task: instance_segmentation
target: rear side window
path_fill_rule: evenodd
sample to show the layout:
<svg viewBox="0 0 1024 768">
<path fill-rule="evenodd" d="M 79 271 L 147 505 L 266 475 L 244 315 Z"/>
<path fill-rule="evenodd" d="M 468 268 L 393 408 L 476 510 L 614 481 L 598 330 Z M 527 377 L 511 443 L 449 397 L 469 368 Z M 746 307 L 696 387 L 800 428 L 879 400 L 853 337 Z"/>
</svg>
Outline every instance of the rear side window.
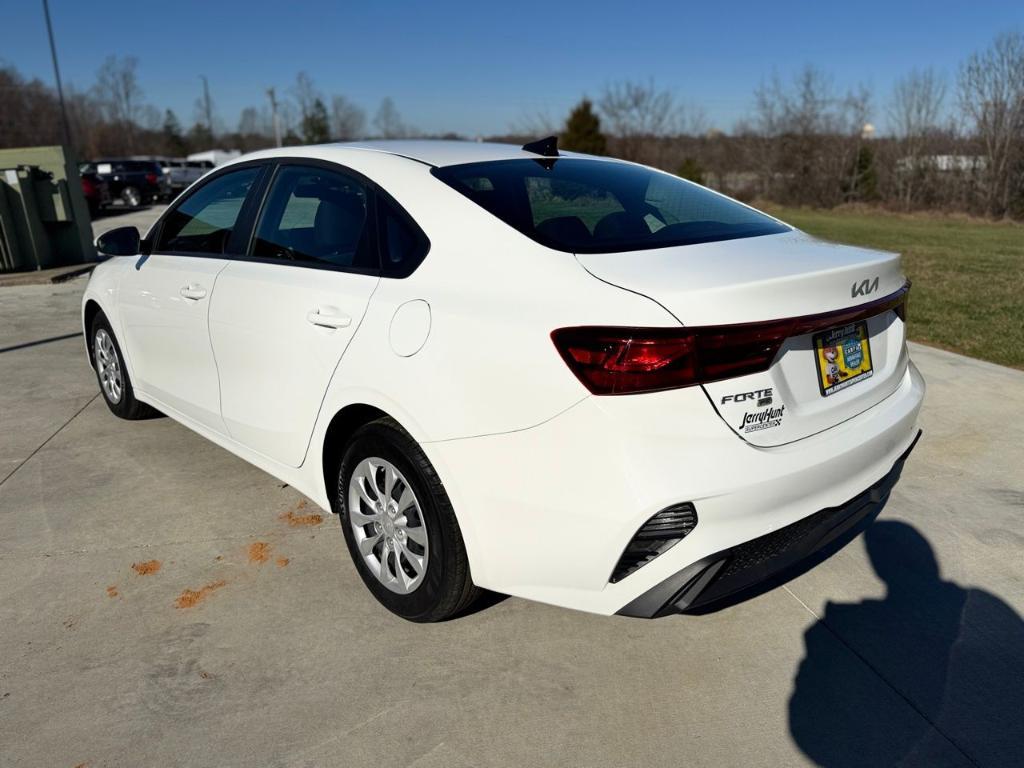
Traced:
<svg viewBox="0 0 1024 768">
<path fill-rule="evenodd" d="M 381 195 L 378 199 L 378 209 L 380 220 L 380 232 L 382 271 L 385 276 L 401 278 L 410 275 L 426 256 L 430 245 L 426 235 L 394 204 Z"/>
<path fill-rule="evenodd" d="M 203 185 L 168 214 L 162 225 L 156 252 L 174 252 L 219 255 L 227 253 L 230 239 L 248 192 L 262 169 L 251 167 L 222 175 Z"/>
<path fill-rule="evenodd" d="M 451 166 L 433 169 L 434 175 L 514 228 L 542 244 L 562 251 L 591 253 L 643 250 L 788 232 L 789 228 L 765 215 L 682 179 L 638 166 L 608 161 L 565 158 L 509 160 Z"/>
<path fill-rule="evenodd" d="M 378 264 L 370 229 L 370 195 L 362 182 L 345 174 L 320 168 L 283 165 L 275 176 L 257 230 L 252 256 L 271 259 L 324 264 L 340 268 L 377 270 Z"/>
</svg>

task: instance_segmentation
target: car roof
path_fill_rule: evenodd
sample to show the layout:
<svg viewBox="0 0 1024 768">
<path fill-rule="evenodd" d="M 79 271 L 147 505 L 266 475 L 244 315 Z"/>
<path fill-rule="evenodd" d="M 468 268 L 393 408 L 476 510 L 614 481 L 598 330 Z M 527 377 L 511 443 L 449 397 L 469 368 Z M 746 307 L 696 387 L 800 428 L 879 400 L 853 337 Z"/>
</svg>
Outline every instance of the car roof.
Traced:
<svg viewBox="0 0 1024 768">
<path fill-rule="evenodd" d="M 397 155 L 438 167 L 450 165 L 489 161 L 515 159 L 537 159 L 538 155 L 524 150 L 518 145 L 477 141 L 419 139 L 417 140 L 376 140 L 338 144 L 338 146 L 377 151 Z"/>
<path fill-rule="evenodd" d="M 353 151 L 382 153 L 405 158 L 436 167 L 499 160 L 522 159 L 539 159 L 541 155 L 523 150 L 519 145 L 490 142 L 449 140 L 413 139 L 409 140 L 374 140 L 305 146 L 282 147 L 277 149 L 264 150 L 239 158 L 244 161 L 256 157 L 293 156 L 303 154 L 304 150 L 315 150 L 318 156 L 328 156 L 337 149 L 339 155 L 347 155 Z M 561 152 L 562 157 L 590 157 L 569 152 Z"/>
</svg>

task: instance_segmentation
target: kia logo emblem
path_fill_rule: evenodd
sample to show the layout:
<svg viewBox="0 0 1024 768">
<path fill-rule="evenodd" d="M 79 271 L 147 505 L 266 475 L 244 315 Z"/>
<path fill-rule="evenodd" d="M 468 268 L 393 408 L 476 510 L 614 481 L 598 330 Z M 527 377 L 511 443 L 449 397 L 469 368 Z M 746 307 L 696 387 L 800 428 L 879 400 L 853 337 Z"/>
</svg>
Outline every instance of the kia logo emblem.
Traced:
<svg viewBox="0 0 1024 768">
<path fill-rule="evenodd" d="M 866 279 L 858 283 L 854 283 L 851 288 L 851 297 L 865 296 L 877 290 L 879 286 L 879 277 L 877 276 L 872 280 Z"/>
</svg>

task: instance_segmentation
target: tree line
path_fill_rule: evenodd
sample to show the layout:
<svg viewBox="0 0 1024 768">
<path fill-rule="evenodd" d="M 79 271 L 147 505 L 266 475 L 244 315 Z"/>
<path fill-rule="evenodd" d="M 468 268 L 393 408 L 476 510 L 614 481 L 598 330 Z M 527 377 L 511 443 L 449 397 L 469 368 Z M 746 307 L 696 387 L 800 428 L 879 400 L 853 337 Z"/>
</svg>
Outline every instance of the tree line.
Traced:
<svg viewBox="0 0 1024 768">
<path fill-rule="evenodd" d="M 752 112 L 728 133 L 706 128 L 700 111 L 678 105 L 670 91 L 657 89 L 654 84 L 622 83 L 607 86 L 596 100 L 583 99 L 558 129 L 563 147 L 598 154 L 607 154 L 659 167 L 742 199 L 766 199 L 784 204 L 830 207 L 845 203 L 872 203 L 900 210 L 937 209 L 1024 220 L 1024 35 L 1015 32 L 998 35 L 991 45 L 962 61 L 952 85 L 932 69 L 914 70 L 901 77 L 879 106 L 865 86 L 839 93 L 826 73 L 809 65 L 788 80 L 775 76 L 761 83 L 754 93 Z M 885 136 L 877 134 L 871 120 L 883 110 L 889 129 Z"/>
<path fill-rule="evenodd" d="M 656 166 L 743 199 L 766 199 L 785 204 L 830 207 L 845 203 L 869 203 L 901 210 L 936 209 L 1024 219 L 1024 34 L 1009 31 L 963 61 L 951 82 L 930 68 L 908 72 L 879 100 L 864 86 L 840 92 L 826 72 L 809 65 L 790 78 L 771 77 L 756 87 L 748 115 L 726 132 L 711 128 L 701 108 L 681 103 L 671 90 L 657 87 L 653 81 L 610 83 L 594 99 L 582 98 L 563 122 L 538 115 L 499 139 L 521 141 L 557 132 L 563 147 L 596 154 L 606 154 Z M 342 95 L 325 95 L 304 71 L 284 90 L 268 89 L 265 102 L 244 108 L 233 130 L 222 123 L 204 77 L 190 128 L 185 129 L 173 110 L 160 110 L 146 102 L 136 76 L 137 59 L 108 57 L 89 89 L 65 92 L 72 144 L 80 157 L 153 154 L 180 155 L 217 146 L 248 151 L 281 143 L 287 145 L 371 137 L 396 138 L 421 135 L 404 121 L 391 98 L 384 98 L 370 120 L 362 107 Z M 58 143 L 61 138 L 60 107 L 54 91 L 42 81 L 23 78 L 12 66 L 0 66 L 0 147 Z M 889 130 L 881 136 L 872 125 L 882 115 Z"/>
<path fill-rule="evenodd" d="M 366 137 L 399 138 L 418 133 L 403 120 L 393 100 L 385 96 L 371 120 L 360 106 L 341 95 L 324 96 L 307 73 L 299 72 L 293 84 L 280 92 L 268 88 L 266 103 L 244 108 L 234 129 L 226 126 L 219 116 L 205 76 L 196 97 L 192 124 L 187 129 L 173 109 L 161 110 L 147 102 L 137 76 L 138 58 L 109 56 L 96 73 L 94 84 L 87 89 L 65 88 L 64 95 L 72 147 L 79 158 L 154 155 L 179 156 L 216 147 L 250 151 L 275 145 L 279 136 L 283 146 L 349 140 Z M 55 90 L 38 79 L 26 79 L 14 67 L 0 62 L 0 148 L 62 143 L 62 120 L 59 100 Z"/>
</svg>

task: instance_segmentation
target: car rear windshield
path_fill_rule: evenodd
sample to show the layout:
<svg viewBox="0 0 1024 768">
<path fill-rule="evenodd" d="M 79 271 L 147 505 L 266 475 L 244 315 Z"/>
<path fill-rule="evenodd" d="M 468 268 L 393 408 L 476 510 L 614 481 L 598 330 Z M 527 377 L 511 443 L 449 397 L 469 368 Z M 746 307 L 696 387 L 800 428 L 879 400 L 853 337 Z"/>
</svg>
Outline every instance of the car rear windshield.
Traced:
<svg viewBox="0 0 1024 768">
<path fill-rule="evenodd" d="M 789 231 L 788 227 L 769 217 L 704 188 L 671 175 L 620 162 L 571 158 L 505 160 L 433 168 L 434 175 L 509 225 L 542 244 L 558 250 L 580 253 L 604 253 L 651 249 L 759 236 Z"/>
</svg>

